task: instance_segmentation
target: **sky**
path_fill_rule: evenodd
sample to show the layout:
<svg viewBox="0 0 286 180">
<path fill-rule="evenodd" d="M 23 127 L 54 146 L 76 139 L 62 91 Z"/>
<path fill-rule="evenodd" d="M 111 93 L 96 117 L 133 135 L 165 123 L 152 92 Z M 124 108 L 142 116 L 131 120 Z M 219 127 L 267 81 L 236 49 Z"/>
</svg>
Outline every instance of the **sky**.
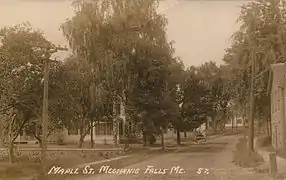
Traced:
<svg viewBox="0 0 286 180">
<path fill-rule="evenodd" d="M 182 59 L 186 67 L 192 65 L 196 66 L 208 61 L 216 61 L 218 64 L 222 62 L 222 58 L 224 54 L 224 50 L 230 46 L 230 37 L 239 27 L 239 25 L 235 23 L 239 15 L 240 9 L 238 6 L 247 1 L 234 0 L 230 1 L 222 0 L 166 0 L 161 2 L 158 11 L 166 15 L 168 19 L 167 35 L 169 40 L 175 41 L 176 55 Z M 73 16 L 73 9 L 68 0 L 49 0 L 0 0 L 0 28 L 6 26 L 10 26 L 29 21 L 33 27 L 41 29 L 44 33 L 47 39 L 56 44 L 63 46 L 68 45 L 59 28 L 65 19 Z M 62 52 L 55 55 L 57 57 L 61 59 L 68 55 L 66 54 L 68 53 Z"/>
</svg>

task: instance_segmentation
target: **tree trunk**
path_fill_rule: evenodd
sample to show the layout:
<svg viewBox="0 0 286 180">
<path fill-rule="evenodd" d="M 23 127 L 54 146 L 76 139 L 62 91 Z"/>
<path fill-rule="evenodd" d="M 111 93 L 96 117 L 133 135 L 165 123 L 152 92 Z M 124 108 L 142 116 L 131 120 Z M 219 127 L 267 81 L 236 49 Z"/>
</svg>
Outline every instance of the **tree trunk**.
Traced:
<svg viewBox="0 0 286 180">
<path fill-rule="evenodd" d="M 3 148 L 4 146 L 5 137 L 4 134 L 4 129 L 1 129 L 0 132 L 0 148 Z"/>
<path fill-rule="evenodd" d="M 125 141 L 124 145 L 124 149 L 129 149 L 129 142 L 130 134 L 128 126 L 125 122 L 123 125 L 125 127 L 124 130 L 125 131 L 124 136 L 124 141 Z"/>
<path fill-rule="evenodd" d="M 232 127 L 232 132 L 234 132 L 234 118 L 231 119 Z"/>
<path fill-rule="evenodd" d="M 225 125 L 227 121 L 227 117 L 228 119 L 226 110 L 224 110 L 223 113 L 223 120 L 221 128 L 222 131 L 225 130 L 226 125 L 225 127 Z"/>
<path fill-rule="evenodd" d="M 39 147 L 42 148 L 42 142 L 41 138 L 37 140 L 39 141 Z"/>
<path fill-rule="evenodd" d="M 14 145 L 13 140 L 14 140 L 12 127 L 14 119 L 14 116 L 13 119 L 10 121 L 9 126 L 9 134 L 8 132 L 9 136 L 9 140 L 8 151 L 9 161 L 10 163 L 14 163 L 15 162 L 14 149 Z"/>
<path fill-rule="evenodd" d="M 4 146 L 4 141 L 2 137 L 0 139 L 0 148 L 3 148 Z"/>
<path fill-rule="evenodd" d="M 185 140 L 187 137 L 187 133 L 188 132 L 184 131 L 184 136 Z"/>
<path fill-rule="evenodd" d="M 14 163 L 15 161 L 14 150 L 14 146 L 13 142 L 10 141 L 9 144 L 8 148 L 9 160 L 10 163 Z"/>
<path fill-rule="evenodd" d="M 34 137 L 38 142 L 39 147 L 41 148 L 42 146 L 42 142 L 39 132 L 40 134 L 39 129 L 36 129 L 33 135 L 34 135 Z"/>
<path fill-rule="evenodd" d="M 234 119 L 235 117 L 235 130 L 237 131 L 238 126 L 237 119 L 237 115 L 235 115 Z"/>
<path fill-rule="evenodd" d="M 220 131 L 224 131 L 225 129 L 225 122 L 222 122 L 220 125 Z"/>
<path fill-rule="evenodd" d="M 0 120 L 0 148 L 3 148 L 4 147 L 5 135 L 5 131 L 4 133 L 5 130 L 3 126 L 4 126 L 1 118 Z"/>
<path fill-rule="evenodd" d="M 147 131 L 146 136 L 147 140 L 146 138 L 146 146 L 149 147 L 152 145 L 151 139 L 152 140 L 153 139 L 153 135 L 151 134 L 149 134 L 151 133 Z"/>
<path fill-rule="evenodd" d="M 84 131 L 82 127 L 80 129 L 80 136 L 78 146 L 78 148 L 82 148 L 83 146 L 84 140 L 86 133 L 84 133 Z"/>
<path fill-rule="evenodd" d="M 261 132 L 261 127 L 262 125 L 260 121 L 256 124 L 258 124 L 258 133 L 260 136 Z"/>
<path fill-rule="evenodd" d="M 163 151 L 165 151 L 165 147 L 164 136 L 164 131 L 165 130 L 161 129 L 161 146 Z"/>
<path fill-rule="evenodd" d="M 217 126 L 216 120 L 214 116 L 212 116 L 212 120 L 213 126 L 212 124 L 213 128 L 213 132 L 216 132 Z"/>
<path fill-rule="evenodd" d="M 93 147 L 94 149 L 94 142 L 93 133 L 93 129 L 94 125 L 93 127 L 93 121 L 91 122 L 90 135 L 90 139 L 91 143 L 90 141 L 91 145 L 90 143 L 92 149 Z"/>
<path fill-rule="evenodd" d="M 84 140 L 84 136 L 82 135 L 80 135 L 79 143 L 78 144 L 78 148 L 82 148 L 83 146 Z"/>
<path fill-rule="evenodd" d="M 119 126 L 118 121 L 119 120 L 115 119 L 113 121 L 113 140 L 115 145 L 118 145 L 119 144 L 118 139 L 119 133 L 118 135 Z"/>
<path fill-rule="evenodd" d="M 147 136 L 145 131 L 143 131 L 143 147 L 146 147 L 147 145 Z"/>
<path fill-rule="evenodd" d="M 180 131 L 180 129 L 178 127 L 176 131 L 177 139 L 177 145 L 181 145 Z"/>
<path fill-rule="evenodd" d="M 24 127 L 23 129 L 23 141 L 26 141 L 27 139 L 26 129 Z"/>
<path fill-rule="evenodd" d="M 268 137 L 271 137 L 270 133 L 269 122 L 266 117 L 265 124 L 266 127 L 265 127 L 267 134 Z"/>
<path fill-rule="evenodd" d="M 243 124 L 244 128 L 248 128 L 248 126 L 247 121 L 245 116 L 243 116 Z"/>
</svg>

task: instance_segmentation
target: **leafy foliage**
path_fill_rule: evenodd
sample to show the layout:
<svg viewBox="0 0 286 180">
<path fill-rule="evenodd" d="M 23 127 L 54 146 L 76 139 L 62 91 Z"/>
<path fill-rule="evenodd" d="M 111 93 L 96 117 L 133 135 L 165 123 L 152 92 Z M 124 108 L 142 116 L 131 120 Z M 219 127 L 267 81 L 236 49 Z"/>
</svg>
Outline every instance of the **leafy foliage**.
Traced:
<svg viewBox="0 0 286 180">
<path fill-rule="evenodd" d="M 285 4 L 283 1 L 271 0 L 261 0 L 246 3 L 241 8 L 241 14 L 238 20 L 242 25 L 238 32 L 234 33 L 231 47 L 227 49 L 224 58 L 224 60 L 229 68 L 229 78 L 234 91 L 232 98 L 241 108 L 239 109 L 245 109 L 244 106 L 249 104 L 250 73 L 251 72 L 250 67 L 252 61 L 255 61 L 255 90 L 256 110 L 257 120 L 264 116 L 266 120 L 270 118 L 270 114 L 269 110 L 270 104 L 269 94 L 267 92 L 270 64 L 281 62 L 285 62 L 285 16 Z M 245 115 L 245 111 L 241 113 Z"/>
</svg>

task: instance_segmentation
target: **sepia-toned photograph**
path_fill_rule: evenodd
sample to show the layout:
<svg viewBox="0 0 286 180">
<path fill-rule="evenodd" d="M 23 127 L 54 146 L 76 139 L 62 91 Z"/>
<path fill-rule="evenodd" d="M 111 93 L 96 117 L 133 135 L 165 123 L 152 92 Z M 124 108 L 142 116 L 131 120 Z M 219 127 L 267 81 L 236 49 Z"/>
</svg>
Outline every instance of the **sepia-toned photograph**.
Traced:
<svg viewBox="0 0 286 180">
<path fill-rule="evenodd" d="M 0 0 L 0 180 L 180 180 L 286 180 L 286 6 L 286 0 Z"/>
</svg>

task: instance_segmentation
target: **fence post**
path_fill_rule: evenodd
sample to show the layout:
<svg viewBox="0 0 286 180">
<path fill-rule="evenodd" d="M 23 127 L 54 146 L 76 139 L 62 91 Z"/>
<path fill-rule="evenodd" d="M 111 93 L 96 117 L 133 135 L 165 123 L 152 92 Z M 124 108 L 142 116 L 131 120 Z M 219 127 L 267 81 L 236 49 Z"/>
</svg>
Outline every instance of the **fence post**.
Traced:
<svg viewBox="0 0 286 180">
<path fill-rule="evenodd" d="M 277 173 L 277 165 L 276 158 L 276 154 L 275 152 L 271 152 L 270 154 L 269 152 L 269 173 L 272 178 L 276 178 L 275 177 Z"/>
</svg>

